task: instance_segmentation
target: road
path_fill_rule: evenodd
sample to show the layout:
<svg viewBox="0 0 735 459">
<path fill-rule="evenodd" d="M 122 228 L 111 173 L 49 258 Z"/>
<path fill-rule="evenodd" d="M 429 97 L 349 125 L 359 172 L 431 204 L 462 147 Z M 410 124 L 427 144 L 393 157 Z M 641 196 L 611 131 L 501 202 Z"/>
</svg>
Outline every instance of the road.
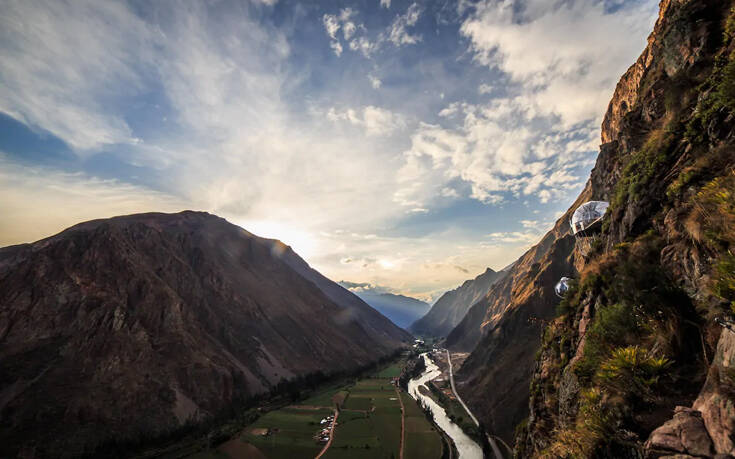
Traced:
<svg viewBox="0 0 735 459">
<path fill-rule="evenodd" d="M 401 433 L 400 448 L 399 459 L 403 459 L 404 453 L 404 447 L 405 425 L 405 410 L 401 395 L 396 385 L 395 389 L 397 397 L 401 406 L 401 411 L 402 415 L 401 420 Z"/>
<path fill-rule="evenodd" d="M 451 389 L 454 395 L 457 400 L 468 414 L 476 425 L 479 427 L 479 421 L 473 414 L 457 392 L 453 375 L 453 367 L 450 352 L 446 350 L 449 372 Z M 486 436 L 496 459 L 504 459 L 504 458 L 494 438 L 486 434 Z"/>
<path fill-rule="evenodd" d="M 320 459 L 326 452 L 331 445 L 334 437 L 334 431 L 336 427 L 337 423 L 337 419 L 339 414 L 339 411 L 335 409 L 334 415 L 334 419 L 332 423 L 330 431 L 329 440 L 319 454 L 314 459 Z"/>
</svg>

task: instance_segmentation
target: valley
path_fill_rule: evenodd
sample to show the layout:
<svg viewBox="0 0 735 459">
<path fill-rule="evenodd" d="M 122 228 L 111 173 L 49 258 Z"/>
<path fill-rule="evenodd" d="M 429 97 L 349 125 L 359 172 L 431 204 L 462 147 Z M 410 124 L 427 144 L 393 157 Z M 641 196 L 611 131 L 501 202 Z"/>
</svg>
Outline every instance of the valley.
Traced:
<svg viewBox="0 0 735 459">
<path fill-rule="evenodd" d="M 481 0 L 466 2 L 292 2 L 280 0 L 160 2 L 8 0 L 0 17 L 0 324 L 0 459 L 735 459 L 735 0 Z"/>
<path fill-rule="evenodd" d="M 422 374 L 411 380 L 408 393 L 398 386 L 398 380 L 410 355 L 405 354 L 399 358 L 346 384 L 338 384 L 318 389 L 308 398 L 265 412 L 231 439 L 213 447 L 198 446 L 204 450 L 185 456 L 192 459 L 264 457 L 278 459 L 317 457 L 329 459 L 366 458 L 474 458 L 482 457 L 482 450 L 471 440 L 446 416 L 437 402 L 416 391 L 439 373 L 432 363 Z M 189 447 L 182 447 L 177 452 L 175 448 L 162 457 L 180 457 Z M 429 420 L 423 406 L 431 410 L 434 421 Z M 425 358 L 425 354 L 412 358 Z"/>
</svg>

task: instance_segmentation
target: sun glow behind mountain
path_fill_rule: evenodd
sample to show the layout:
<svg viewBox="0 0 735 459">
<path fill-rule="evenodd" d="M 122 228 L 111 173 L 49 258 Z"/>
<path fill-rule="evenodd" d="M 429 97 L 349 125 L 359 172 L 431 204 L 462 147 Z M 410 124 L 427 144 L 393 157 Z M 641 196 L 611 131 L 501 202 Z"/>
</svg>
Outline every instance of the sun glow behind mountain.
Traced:
<svg viewBox="0 0 735 459">
<path fill-rule="evenodd" d="M 537 240 L 584 185 L 599 143 L 599 125 L 616 80 L 642 49 L 656 13 L 656 0 L 602 0 L 555 2 L 536 0 L 458 2 L 368 1 L 343 2 L 229 1 L 192 3 L 187 9 L 173 2 L 101 2 L 83 0 L 70 3 L 30 1 L 7 3 L 0 19 L 0 192 L 0 245 L 28 242 L 49 235 L 81 220 L 147 211 L 204 210 L 225 217 L 256 234 L 284 241 L 330 278 L 385 285 L 426 299 L 492 267 L 501 269 Z"/>
</svg>

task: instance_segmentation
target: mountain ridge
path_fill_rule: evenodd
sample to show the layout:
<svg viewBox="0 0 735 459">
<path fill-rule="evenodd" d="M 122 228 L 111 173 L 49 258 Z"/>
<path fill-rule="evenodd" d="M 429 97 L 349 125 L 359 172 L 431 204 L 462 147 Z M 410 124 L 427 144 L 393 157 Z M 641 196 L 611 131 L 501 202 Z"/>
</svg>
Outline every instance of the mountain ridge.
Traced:
<svg viewBox="0 0 735 459">
<path fill-rule="evenodd" d="M 444 337 L 463 319 L 467 312 L 476 303 L 489 291 L 492 285 L 504 276 L 505 271 L 497 272 L 487 267 L 484 272 L 472 279 L 466 280 L 458 287 L 443 294 L 432 306 L 428 313 L 410 326 L 409 330 L 417 334 Z"/>
<path fill-rule="evenodd" d="M 385 356 L 406 345 L 412 337 L 346 290 L 323 278 L 283 244 L 257 237 L 221 218 L 204 213 L 187 211 L 176 214 L 139 214 L 81 223 L 39 242 L 0 248 L 0 444 L 0 455 L 73 456 L 87 454 L 104 442 L 133 440 L 142 435 L 153 436 L 212 417 L 232 403 L 268 391 L 283 379 L 319 372 L 349 371 Z M 314 281 L 330 288 L 329 294 L 318 287 Z M 332 298 L 347 300 L 342 306 Z"/>
<path fill-rule="evenodd" d="M 409 296 L 387 292 L 365 291 L 353 291 L 353 293 L 375 309 L 380 312 L 401 328 L 405 329 L 419 317 L 425 314 L 430 308 L 429 304 L 418 299 Z"/>
</svg>

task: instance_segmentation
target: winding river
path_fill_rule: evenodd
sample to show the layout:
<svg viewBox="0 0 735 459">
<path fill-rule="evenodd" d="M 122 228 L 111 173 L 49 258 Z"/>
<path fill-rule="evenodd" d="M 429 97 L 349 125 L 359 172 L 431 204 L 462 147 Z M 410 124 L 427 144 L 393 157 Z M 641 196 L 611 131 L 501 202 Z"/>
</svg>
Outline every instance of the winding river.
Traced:
<svg viewBox="0 0 735 459">
<path fill-rule="evenodd" d="M 422 404 L 428 407 L 431 411 L 434 422 L 452 439 L 458 451 L 460 459 L 482 459 L 483 455 L 481 447 L 463 432 L 460 427 L 455 424 L 448 418 L 444 409 L 429 397 L 424 395 L 419 391 L 419 387 L 434 379 L 439 376 L 441 372 L 435 363 L 430 359 L 426 353 L 420 354 L 426 365 L 426 370 L 419 376 L 409 381 L 408 386 L 408 391 L 411 396 Z"/>
</svg>

